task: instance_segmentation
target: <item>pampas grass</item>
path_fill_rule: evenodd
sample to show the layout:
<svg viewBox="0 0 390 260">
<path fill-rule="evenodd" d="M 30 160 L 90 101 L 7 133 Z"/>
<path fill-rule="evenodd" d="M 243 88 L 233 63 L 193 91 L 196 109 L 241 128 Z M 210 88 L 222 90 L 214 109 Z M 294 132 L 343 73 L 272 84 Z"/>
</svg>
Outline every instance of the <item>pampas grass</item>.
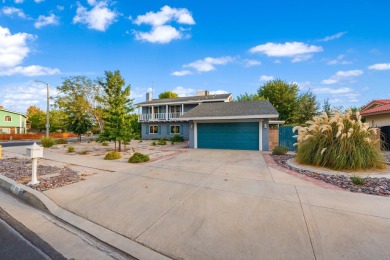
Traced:
<svg viewBox="0 0 390 260">
<path fill-rule="evenodd" d="M 359 112 L 356 113 L 356 120 L 351 118 L 353 112 L 349 110 L 345 114 L 335 111 L 330 119 L 326 113 L 315 117 L 311 120 L 306 122 L 306 126 L 298 126 L 294 127 L 293 131 L 298 130 L 297 141 L 298 149 L 296 158 L 299 163 L 310 165 L 321 166 L 337 170 L 360 170 L 374 168 L 381 169 L 385 167 L 384 159 L 380 149 L 380 140 L 376 135 L 377 128 L 370 128 L 368 124 L 362 122 Z"/>
</svg>

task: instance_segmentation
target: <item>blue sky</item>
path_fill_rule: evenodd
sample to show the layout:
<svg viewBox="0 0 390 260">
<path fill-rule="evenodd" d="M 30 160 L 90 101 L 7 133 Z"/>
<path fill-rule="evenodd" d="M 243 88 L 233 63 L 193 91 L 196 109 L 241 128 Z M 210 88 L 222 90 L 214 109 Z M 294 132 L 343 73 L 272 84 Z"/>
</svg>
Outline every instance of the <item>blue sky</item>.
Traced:
<svg viewBox="0 0 390 260">
<path fill-rule="evenodd" d="M 236 96 L 245 92 L 253 93 L 267 80 L 279 78 L 291 82 L 297 82 L 302 91 L 311 90 L 321 102 L 327 98 L 336 106 L 361 106 L 373 99 L 390 98 L 390 21 L 389 17 L 390 3 L 384 0 L 360 1 L 314 1 L 310 0 L 250 1 L 171 1 L 147 0 L 141 1 L 55 0 L 0 0 L 0 104 L 9 109 L 23 112 L 32 104 L 45 109 L 46 86 L 33 81 L 37 79 L 50 83 L 52 94 L 56 94 L 55 87 L 61 84 L 63 78 L 78 75 L 86 75 L 92 78 L 103 76 L 105 70 L 119 69 L 126 81 L 132 88 L 132 97 L 138 102 L 145 100 L 145 93 L 153 87 L 154 97 L 165 90 L 171 90 L 183 95 L 194 95 L 196 90 L 208 90 L 214 93 L 229 92 Z"/>
</svg>

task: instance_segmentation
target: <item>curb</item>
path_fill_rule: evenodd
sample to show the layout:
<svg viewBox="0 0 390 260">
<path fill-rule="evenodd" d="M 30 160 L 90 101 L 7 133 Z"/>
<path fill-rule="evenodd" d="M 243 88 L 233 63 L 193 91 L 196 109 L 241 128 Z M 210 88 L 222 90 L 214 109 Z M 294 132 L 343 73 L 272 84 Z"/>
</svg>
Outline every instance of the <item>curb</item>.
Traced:
<svg viewBox="0 0 390 260">
<path fill-rule="evenodd" d="M 121 235 L 90 221 L 70 212 L 65 210 L 59 206 L 49 198 L 43 194 L 27 186 L 17 183 L 13 180 L 1 175 L 0 176 L 0 188 L 7 192 L 12 194 L 15 197 L 41 210 L 48 212 L 68 224 L 84 232 L 100 241 L 109 245 L 118 250 L 138 259 L 171 259 L 165 256 Z"/>
</svg>

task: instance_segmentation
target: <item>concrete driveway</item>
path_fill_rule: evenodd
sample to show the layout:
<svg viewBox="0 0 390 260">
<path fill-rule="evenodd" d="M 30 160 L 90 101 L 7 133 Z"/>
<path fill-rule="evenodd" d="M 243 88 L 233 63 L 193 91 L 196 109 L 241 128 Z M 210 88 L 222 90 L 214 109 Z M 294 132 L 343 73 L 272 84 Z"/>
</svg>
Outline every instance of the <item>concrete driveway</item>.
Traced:
<svg viewBox="0 0 390 260">
<path fill-rule="evenodd" d="M 197 259 L 390 259 L 390 253 L 390 198 L 373 196 L 326 189 L 316 186 L 268 166 L 259 152 L 214 150 L 187 150 L 189 151 L 168 159 L 137 166 L 124 165 L 114 169 L 112 164 L 91 159 L 87 162 L 80 160 L 79 165 L 93 165 L 98 168 L 116 171 L 94 175 L 86 181 L 45 192 L 47 196 L 66 209 L 147 246 L 172 258 Z M 47 156 L 54 160 L 66 160 L 66 158 L 56 158 L 48 153 Z"/>
</svg>

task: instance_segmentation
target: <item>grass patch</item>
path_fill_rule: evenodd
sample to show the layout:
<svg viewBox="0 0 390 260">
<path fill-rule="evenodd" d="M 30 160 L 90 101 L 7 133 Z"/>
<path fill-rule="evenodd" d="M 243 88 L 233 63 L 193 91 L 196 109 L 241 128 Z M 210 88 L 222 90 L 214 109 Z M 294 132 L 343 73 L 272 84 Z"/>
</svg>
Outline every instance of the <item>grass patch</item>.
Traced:
<svg viewBox="0 0 390 260">
<path fill-rule="evenodd" d="M 365 181 L 365 178 L 362 178 L 358 176 L 354 176 L 350 177 L 350 178 L 353 184 L 358 185 L 364 185 Z"/>
<path fill-rule="evenodd" d="M 137 152 L 135 153 L 129 158 L 128 162 L 131 163 L 141 163 L 146 162 L 150 160 L 150 157 L 147 155 Z"/>
<path fill-rule="evenodd" d="M 43 147 L 45 148 L 49 148 L 55 145 L 56 144 L 55 140 L 49 137 L 48 138 L 44 137 L 42 138 L 40 139 L 42 140 L 40 140 Z"/>
<path fill-rule="evenodd" d="M 283 155 L 287 154 L 288 150 L 288 148 L 284 146 L 277 146 L 272 150 L 272 154 L 275 155 Z"/>
<path fill-rule="evenodd" d="M 67 149 L 67 153 L 71 153 L 75 152 L 75 147 L 71 146 L 68 146 Z"/>
<path fill-rule="evenodd" d="M 166 140 L 162 139 L 161 139 L 157 141 L 157 144 L 160 145 L 166 145 L 167 144 Z"/>
<path fill-rule="evenodd" d="M 102 144 L 101 142 L 102 146 L 109 146 L 109 143 L 107 142 L 102 142 Z"/>
<path fill-rule="evenodd" d="M 107 153 L 104 158 L 104 160 L 114 160 L 122 158 L 122 157 L 119 152 L 115 151 L 110 151 L 112 152 Z"/>
<path fill-rule="evenodd" d="M 183 137 L 179 135 L 176 135 L 171 138 L 171 142 L 174 142 L 172 143 L 177 142 L 183 142 L 184 140 L 184 138 Z"/>
<path fill-rule="evenodd" d="M 57 139 L 55 140 L 56 144 L 68 144 L 68 140 L 63 138 L 59 138 L 61 139 Z"/>
<path fill-rule="evenodd" d="M 79 153 L 82 155 L 85 155 L 89 154 L 89 151 L 87 150 L 83 150 Z"/>
</svg>

